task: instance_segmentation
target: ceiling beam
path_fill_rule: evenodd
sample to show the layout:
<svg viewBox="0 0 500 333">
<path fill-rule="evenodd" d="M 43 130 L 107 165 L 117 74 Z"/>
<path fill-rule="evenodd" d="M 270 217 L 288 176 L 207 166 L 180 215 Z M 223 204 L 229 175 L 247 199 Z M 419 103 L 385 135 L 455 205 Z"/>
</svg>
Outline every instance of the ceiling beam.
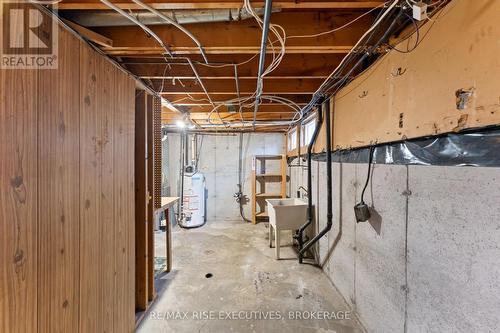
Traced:
<svg viewBox="0 0 500 333">
<path fill-rule="evenodd" d="M 63 19 L 63 22 L 78 33 L 86 39 L 99 45 L 103 47 L 113 47 L 113 40 L 109 38 L 99 34 L 91 30 L 77 24 L 73 22 Z"/>
<path fill-rule="evenodd" d="M 367 9 L 377 7 L 384 3 L 384 0 L 372 1 L 330 1 L 326 2 L 320 1 L 305 1 L 301 2 L 291 1 L 283 1 L 273 2 L 273 8 L 292 9 Z M 213 9 L 236 8 L 242 7 L 242 2 L 232 1 L 222 1 L 214 2 L 189 0 L 189 1 L 176 0 L 175 2 L 165 1 L 158 1 L 148 2 L 148 5 L 156 9 L 162 10 L 195 9 Z M 59 2 L 57 7 L 61 10 L 109 10 L 109 7 L 97 1 L 70 1 Z M 139 6 L 131 2 L 118 1 L 113 3 L 123 9 L 140 9 Z M 265 2 L 252 2 L 253 7 L 263 7 Z"/>
<path fill-rule="evenodd" d="M 287 106 L 282 104 L 274 103 L 261 103 L 262 109 L 265 112 L 291 112 L 291 109 Z M 212 105 L 187 105 L 190 107 L 186 110 L 190 113 L 204 113 L 212 111 L 213 107 Z M 220 110 L 229 112 L 228 106 L 220 106 Z M 169 109 L 165 109 L 164 112 L 169 112 L 173 113 Z M 299 107 L 307 104 L 304 103 L 300 103 Z M 242 110 L 251 109 L 251 108 L 246 107 Z M 239 107 L 235 104 L 236 110 Z"/>
<path fill-rule="evenodd" d="M 328 76 L 331 72 L 340 62 L 345 54 L 286 54 L 278 67 L 272 72 L 271 76 Z M 233 77 L 235 74 L 235 68 L 230 64 L 238 64 L 237 69 L 239 77 L 257 77 L 257 69 L 258 57 L 253 58 L 249 55 L 239 55 L 235 54 L 231 55 L 225 55 L 212 55 L 209 57 L 212 62 L 210 67 L 199 63 L 195 63 L 196 70 L 201 77 Z M 163 59 L 149 59 L 138 61 L 133 61 L 129 58 L 124 58 L 123 62 L 129 70 L 140 76 L 181 76 L 190 77 L 194 76 L 192 69 L 185 63 L 167 65 Z M 191 57 L 195 61 L 200 55 Z M 271 58 L 270 56 L 266 65 L 268 65 Z"/>
<path fill-rule="evenodd" d="M 260 110 L 265 113 L 284 113 L 295 112 L 291 108 L 285 105 L 276 103 L 271 104 L 269 103 L 262 103 Z M 191 114 L 202 113 L 207 113 L 213 110 L 213 106 L 209 105 L 189 105 L 189 108 L 184 109 Z M 238 110 L 238 105 L 231 107 L 224 105 L 219 108 L 220 112 L 233 112 Z M 252 108 L 245 107 L 241 109 L 244 112 L 253 112 Z M 164 109 L 163 112 L 166 113 L 175 114 L 168 109 Z M 303 102 L 301 106 L 305 105 Z"/>
<path fill-rule="evenodd" d="M 267 83 L 264 88 L 264 94 L 271 92 L 276 93 L 312 93 L 323 83 L 324 79 L 293 80 L 281 79 L 279 80 L 272 80 Z M 183 80 L 179 81 L 163 80 L 152 80 L 157 91 L 163 87 L 162 93 L 166 94 L 187 93 L 205 93 L 197 80 Z M 210 94 L 223 93 L 236 93 L 236 85 L 234 80 L 208 80 L 203 82 L 203 85 Z M 257 88 L 257 80 L 239 80 L 239 90 L 241 94 L 252 94 Z"/>
<path fill-rule="evenodd" d="M 295 112 L 268 113 L 259 111 L 257 116 L 261 119 L 267 119 L 286 120 L 293 119 L 296 114 Z M 238 112 L 229 113 L 227 112 L 219 112 L 219 116 L 226 118 L 232 118 L 230 117 L 240 118 L 242 115 L 244 119 L 253 119 L 253 112 L 247 111 L 249 112 L 242 112 L 241 114 Z M 208 113 L 190 113 L 189 118 L 193 120 L 203 120 L 207 119 Z M 162 119 L 176 120 L 182 118 L 182 116 L 171 113 L 166 114 L 162 114 Z M 213 113 L 211 118 L 218 118 L 217 114 Z"/>
<path fill-rule="evenodd" d="M 204 94 L 192 94 L 191 97 L 183 93 L 174 93 L 170 94 L 164 94 L 163 96 L 174 105 L 178 105 L 178 103 L 184 103 L 189 102 L 205 104 L 208 102 Z M 282 97 L 297 103 L 308 103 L 311 97 L 310 94 L 283 94 L 274 94 L 272 95 Z M 232 93 L 216 94 L 210 94 L 211 98 L 214 103 L 222 103 L 239 97 L 233 91 Z M 251 96 L 254 92 L 251 94 L 240 94 L 240 96 Z M 265 100 L 266 103 L 270 101 Z"/>
<path fill-rule="evenodd" d="M 175 105 L 182 108 L 183 107 L 189 107 L 189 111 L 199 107 L 201 108 L 205 108 L 205 112 L 209 112 L 213 107 L 210 103 L 196 102 L 190 101 L 185 101 L 178 103 L 175 104 Z M 264 106 L 277 106 L 282 107 L 282 105 L 281 104 L 273 103 L 262 103 L 259 105 Z M 300 102 L 296 103 L 296 104 L 300 106 L 304 106 L 308 104 L 306 103 Z"/>
<path fill-rule="evenodd" d="M 311 95 L 315 92 L 313 91 L 280 91 L 280 89 L 277 89 L 274 91 L 265 90 L 263 94 L 266 95 L 292 95 L 296 94 L 297 95 Z M 203 92 L 170 92 L 165 92 L 159 93 L 163 96 L 176 96 L 180 94 L 187 96 L 187 94 L 194 96 L 197 96 L 197 98 L 203 98 L 207 95 Z M 234 95 L 236 91 L 207 91 L 212 98 L 212 95 Z M 253 91 L 247 91 L 243 92 L 239 92 L 241 96 L 249 96 L 255 93 Z"/>
<path fill-rule="evenodd" d="M 314 35 L 337 28 L 359 17 L 361 13 L 317 12 L 280 12 L 272 14 L 272 23 L 282 26 L 287 34 L 286 47 L 295 52 L 294 47 L 302 49 L 306 46 L 310 47 L 321 46 L 337 46 L 346 47 L 354 45 L 373 22 L 375 13 L 362 17 L 353 24 L 334 32 L 312 37 L 297 37 L 307 35 Z M 232 48 L 248 53 L 258 53 L 260 49 L 261 29 L 254 19 L 247 20 L 222 22 L 209 22 L 183 25 L 193 35 L 197 38 L 206 50 L 216 54 L 220 52 L 230 52 L 226 48 Z M 154 39 L 148 37 L 140 27 L 131 24 L 131 26 L 109 27 L 95 27 L 93 30 L 112 39 L 116 48 L 122 48 L 126 47 L 155 49 L 159 47 Z M 156 34 L 174 51 L 183 52 L 187 54 L 194 51 L 195 44 L 187 35 L 172 25 L 156 25 L 148 27 Z M 270 38 L 274 40 L 275 36 L 271 34 Z"/>
<path fill-rule="evenodd" d="M 279 80 L 283 79 L 290 80 L 313 79 L 326 79 L 327 77 L 326 75 L 316 76 L 296 76 L 290 75 L 292 76 L 266 76 L 262 79 L 267 80 Z M 142 79 L 157 80 L 195 80 L 198 79 L 194 76 L 138 76 Z M 199 77 L 203 80 L 235 80 L 235 75 L 231 76 L 209 76 Z M 258 78 L 255 76 L 238 76 L 238 80 L 255 80 Z"/>
<path fill-rule="evenodd" d="M 322 45 L 317 45 L 313 46 L 287 46 L 285 50 L 285 54 L 343 54 L 347 53 L 352 49 L 352 45 L 340 46 L 332 45 L 328 46 Z M 160 55 L 165 54 L 165 50 L 161 47 L 131 47 L 105 47 L 101 49 L 110 56 L 118 56 L 131 57 L 137 55 L 141 56 L 148 55 Z M 210 55 L 217 54 L 256 54 L 260 52 L 259 47 L 228 46 L 226 47 L 212 47 L 208 46 L 203 48 L 205 53 Z M 197 47 L 178 47 L 174 46 L 169 48 L 174 56 L 179 55 L 185 55 L 200 54 L 200 49 Z M 272 48 L 268 47 L 266 51 L 270 54 L 273 50 Z"/>
</svg>

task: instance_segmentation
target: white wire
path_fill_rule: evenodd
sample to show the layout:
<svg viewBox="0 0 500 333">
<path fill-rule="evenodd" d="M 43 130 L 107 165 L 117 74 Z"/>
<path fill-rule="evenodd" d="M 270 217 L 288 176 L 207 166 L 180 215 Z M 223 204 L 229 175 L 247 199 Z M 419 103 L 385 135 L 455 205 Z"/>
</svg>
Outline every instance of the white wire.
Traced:
<svg viewBox="0 0 500 333">
<path fill-rule="evenodd" d="M 397 4 L 399 0 L 394 0 L 391 4 L 386 10 L 378 19 L 361 37 L 341 61 L 339 64 L 324 81 L 316 91 L 313 95 L 314 96 L 321 92 L 322 89 L 327 83 L 336 73 L 343 65 L 350 55 L 350 54 L 354 52 L 359 45 L 368 34 L 372 32 Z"/>
<path fill-rule="evenodd" d="M 352 20 L 346 23 L 339 27 L 326 31 L 315 34 L 307 35 L 294 35 L 286 37 L 286 39 L 301 38 L 312 38 L 336 32 L 354 23 L 360 19 L 370 14 L 374 11 L 377 10 L 385 5 L 385 3 L 383 3 L 360 15 L 358 16 Z"/>
</svg>

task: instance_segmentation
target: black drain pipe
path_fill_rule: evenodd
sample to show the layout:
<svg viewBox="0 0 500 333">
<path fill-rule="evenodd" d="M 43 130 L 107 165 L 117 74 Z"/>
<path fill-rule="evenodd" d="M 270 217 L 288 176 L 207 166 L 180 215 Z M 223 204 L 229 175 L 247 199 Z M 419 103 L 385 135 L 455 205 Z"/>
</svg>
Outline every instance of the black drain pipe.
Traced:
<svg viewBox="0 0 500 333">
<path fill-rule="evenodd" d="M 314 238 L 309 241 L 300 249 L 299 254 L 299 262 L 302 262 L 303 257 L 306 251 L 310 248 L 331 229 L 332 225 L 332 216 L 333 218 L 332 209 L 332 176 L 331 153 L 331 137 L 330 104 L 330 100 L 326 100 L 325 110 L 326 132 L 326 156 L 327 188 L 327 224 L 324 229 L 319 232 Z"/>
<path fill-rule="evenodd" d="M 303 234 L 306 228 L 311 224 L 313 219 L 312 202 L 312 172 L 311 168 L 312 154 L 313 147 L 316 141 L 323 122 L 322 103 L 319 101 L 317 111 L 317 122 L 310 142 L 308 146 L 307 153 L 307 182 L 308 190 L 307 188 L 308 200 L 308 211 L 307 222 L 299 228 L 297 238 L 300 251 L 303 247 Z M 302 255 L 299 255 L 299 262 L 302 263 Z"/>
</svg>

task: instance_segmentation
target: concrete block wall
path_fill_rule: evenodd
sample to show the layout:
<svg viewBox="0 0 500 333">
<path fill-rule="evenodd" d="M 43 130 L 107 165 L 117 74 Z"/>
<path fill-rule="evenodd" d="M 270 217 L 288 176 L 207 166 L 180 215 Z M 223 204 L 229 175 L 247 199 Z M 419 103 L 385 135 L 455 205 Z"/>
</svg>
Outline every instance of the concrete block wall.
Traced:
<svg viewBox="0 0 500 333">
<path fill-rule="evenodd" d="M 237 191 L 238 177 L 239 135 L 211 135 L 199 135 L 199 144 L 203 136 L 200 154 L 199 169 L 205 176 L 208 193 L 207 208 L 207 220 L 241 220 L 238 204 L 233 196 Z M 244 193 L 249 200 L 252 194 L 251 179 L 250 175 L 252 168 L 252 159 L 254 155 L 262 155 L 267 154 L 272 155 L 284 153 L 284 135 L 277 133 L 249 133 L 243 135 L 243 164 L 242 172 L 244 179 Z M 177 195 L 178 189 L 180 161 L 179 154 L 180 134 L 169 133 L 166 141 L 168 160 L 164 165 L 171 191 L 170 195 Z M 277 161 L 266 164 L 269 172 L 279 172 L 279 165 Z M 249 201 L 244 208 L 245 216 L 251 219 L 251 204 Z M 267 185 L 269 191 L 279 191 L 279 183 Z"/>
<path fill-rule="evenodd" d="M 497 332 L 500 325 L 500 214 L 499 168 L 383 165 L 375 165 L 364 199 L 371 206 L 372 217 L 369 222 L 355 224 L 353 208 L 360 196 L 366 178 L 367 164 L 333 163 L 333 228 L 319 243 L 316 249 L 318 262 L 369 332 Z M 316 228 L 325 226 L 326 221 L 325 162 L 313 162 L 313 200 L 317 217 Z M 299 185 L 307 186 L 306 169 L 290 168 L 290 195 L 294 196 Z"/>
</svg>

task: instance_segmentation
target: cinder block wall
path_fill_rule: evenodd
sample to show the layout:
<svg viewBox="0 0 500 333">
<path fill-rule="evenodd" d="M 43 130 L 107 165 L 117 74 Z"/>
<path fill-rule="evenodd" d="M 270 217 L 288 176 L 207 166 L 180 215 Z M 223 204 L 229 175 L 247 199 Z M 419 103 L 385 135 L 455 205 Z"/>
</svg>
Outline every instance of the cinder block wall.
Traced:
<svg viewBox="0 0 500 333">
<path fill-rule="evenodd" d="M 359 198 L 366 178 L 367 164 L 333 163 L 333 228 L 319 243 L 316 249 L 318 260 L 334 285 L 338 289 L 369 332 L 496 332 L 500 326 L 500 243 L 499 212 L 500 192 L 498 188 L 500 177 L 500 168 L 385 165 L 375 165 L 364 199 L 372 208 L 372 217 L 369 222 L 355 224 L 353 207 Z M 323 228 L 326 222 L 326 162 L 313 162 L 313 200 L 317 213 L 316 228 Z M 293 197 L 299 185 L 307 187 L 306 168 L 290 168 L 291 180 L 289 190 Z"/>
<path fill-rule="evenodd" d="M 207 220 L 241 220 L 238 204 L 233 196 L 237 191 L 238 178 L 239 134 L 222 135 L 198 135 L 198 141 L 201 148 L 199 167 L 200 172 L 204 174 L 208 191 L 207 210 Z M 243 164 L 242 172 L 244 179 L 244 193 L 250 200 L 252 195 L 252 189 L 250 173 L 252 169 L 252 156 L 268 154 L 272 155 L 284 153 L 284 135 L 279 133 L 248 133 L 243 135 Z M 168 161 L 164 166 L 170 188 L 170 195 L 177 195 L 179 178 L 180 162 L 180 134 L 170 133 L 164 143 L 167 145 Z M 269 172 L 279 172 L 279 163 L 269 162 Z M 251 203 L 249 202 L 244 207 L 245 215 L 249 220 L 251 217 Z M 279 187 L 278 182 L 275 186 Z"/>
</svg>

